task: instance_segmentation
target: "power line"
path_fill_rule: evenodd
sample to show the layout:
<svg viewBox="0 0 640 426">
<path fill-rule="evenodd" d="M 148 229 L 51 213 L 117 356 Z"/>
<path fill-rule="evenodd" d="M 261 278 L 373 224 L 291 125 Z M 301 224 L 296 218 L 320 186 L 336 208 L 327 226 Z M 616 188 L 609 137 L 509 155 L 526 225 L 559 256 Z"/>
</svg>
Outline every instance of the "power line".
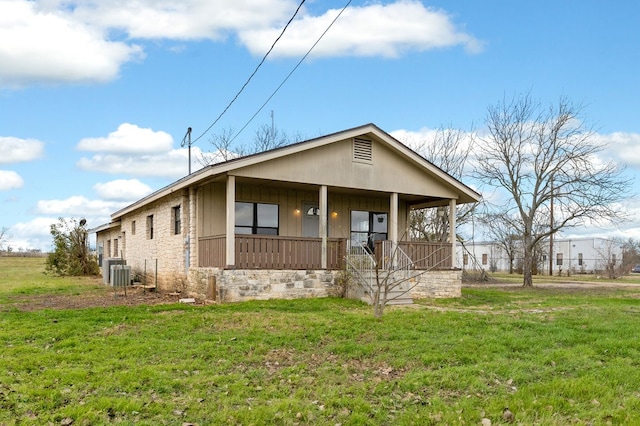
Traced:
<svg viewBox="0 0 640 426">
<path fill-rule="evenodd" d="M 348 0 L 345 5 L 328 26 L 324 31 L 291 71 L 284 79 L 280 84 L 247 122 L 236 134 L 229 142 L 230 143 L 234 141 L 246 128 L 255 118 L 270 101 L 288 80 L 291 76 L 298 68 L 334 24 L 350 4 L 351 4 L 352 0 Z"/>
<path fill-rule="evenodd" d="M 193 143 L 197 142 L 201 138 L 215 125 L 228 110 L 231 106 L 237 99 L 244 90 L 255 75 L 275 46 L 284 34 L 290 24 L 297 15 L 302 6 L 306 0 L 301 0 L 301 1 L 296 10 L 282 30 L 280 34 L 272 44 L 269 50 L 268 50 L 247 80 L 226 107 L 207 129 L 192 142 Z"/>
</svg>

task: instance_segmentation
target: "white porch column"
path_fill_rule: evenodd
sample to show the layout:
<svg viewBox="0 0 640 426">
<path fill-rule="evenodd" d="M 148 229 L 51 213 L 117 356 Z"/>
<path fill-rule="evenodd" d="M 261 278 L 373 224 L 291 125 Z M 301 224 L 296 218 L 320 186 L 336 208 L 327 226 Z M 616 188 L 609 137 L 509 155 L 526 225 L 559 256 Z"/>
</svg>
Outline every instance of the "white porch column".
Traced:
<svg viewBox="0 0 640 426">
<path fill-rule="evenodd" d="M 327 192 L 328 194 L 327 186 L 321 185 L 319 193 L 319 208 L 320 212 L 319 217 L 319 235 L 322 240 L 321 245 L 321 268 L 326 270 L 327 266 L 327 221 L 328 199 Z"/>
<path fill-rule="evenodd" d="M 451 243 L 452 247 L 452 264 L 451 262 L 452 268 L 457 267 L 457 263 L 456 242 L 457 241 L 456 234 L 456 199 L 451 199 L 449 203 L 449 239 Z"/>
<path fill-rule="evenodd" d="M 226 266 L 235 266 L 235 192 L 236 188 L 235 181 L 235 176 L 227 175 L 226 198 Z"/>
<path fill-rule="evenodd" d="M 390 210 L 388 228 L 388 238 L 391 242 L 391 251 L 393 268 L 395 269 L 397 266 L 397 255 L 398 231 L 398 193 L 392 193 L 390 197 Z"/>
<path fill-rule="evenodd" d="M 390 199 L 390 209 L 389 222 L 388 237 L 392 244 L 394 249 L 398 241 L 398 193 L 392 193 Z"/>
</svg>

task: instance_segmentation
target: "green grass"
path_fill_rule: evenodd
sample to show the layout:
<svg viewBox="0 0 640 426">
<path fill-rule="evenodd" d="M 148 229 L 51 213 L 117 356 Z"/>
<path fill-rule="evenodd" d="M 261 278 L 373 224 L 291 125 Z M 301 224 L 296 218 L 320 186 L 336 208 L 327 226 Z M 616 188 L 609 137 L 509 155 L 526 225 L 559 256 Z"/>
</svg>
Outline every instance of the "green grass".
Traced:
<svg viewBox="0 0 640 426">
<path fill-rule="evenodd" d="M 75 425 L 121 424 L 125 425 L 250 424 L 378 425 L 383 424 L 479 424 L 484 416 L 499 425 L 503 407 L 509 406 L 520 424 L 560 425 L 571 424 L 640 424 L 640 290 L 565 291 L 561 289 L 477 288 L 464 290 L 462 299 L 429 300 L 410 308 L 389 308 L 381 320 L 374 319 L 371 308 L 355 301 L 336 299 L 255 302 L 205 306 L 167 305 L 22 312 L 16 309 L 0 309 L 0 425 L 60 423 L 71 418 Z M 42 278 L 39 263 L 30 268 L 24 264 L 14 280 L 0 257 L 0 301 L 4 304 L 35 290 L 83 292 L 82 281 Z M 95 291 L 93 284 L 86 284 L 86 291 Z"/>
<path fill-rule="evenodd" d="M 535 275 L 532 277 L 534 284 L 539 283 L 565 283 L 570 282 L 579 283 L 583 282 L 590 283 L 594 283 L 613 282 L 621 284 L 640 284 L 640 274 L 631 273 L 612 280 L 605 275 L 599 274 L 572 274 L 568 276 L 565 274 L 561 276 L 556 275 L 550 276 L 545 274 Z M 516 283 L 521 284 L 523 281 L 523 274 L 510 274 L 502 272 L 497 272 L 488 274 L 492 280 L 499 283 Z"/>
<path fill-rule="evenodd" d="M 97 284 L 99 281 L 92 277 L 69 277 L 63 278 L 44 273 L 46 258 L 42 257 L 37 258 L 21 257 L 0 257 L 0 303 L 6 303 L 11 298 L 16 296 L 45 295 L 51 294 L 64 295 L 86 293 L 92 290 L 98 290 Z"/>
</svg>

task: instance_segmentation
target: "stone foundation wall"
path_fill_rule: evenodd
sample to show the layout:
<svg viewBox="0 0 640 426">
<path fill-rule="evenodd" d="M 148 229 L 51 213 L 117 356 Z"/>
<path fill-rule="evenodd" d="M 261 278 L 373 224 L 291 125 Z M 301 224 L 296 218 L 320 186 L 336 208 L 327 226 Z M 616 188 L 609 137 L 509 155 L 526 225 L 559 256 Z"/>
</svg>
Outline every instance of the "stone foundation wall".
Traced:
<svg viewBox="0 0 640 426">
<path fill-rule="evenodd" d="M 441 271 L 430 271 L 416 278 L 417 282 L 416 286 L 412 289 L 411 294 L 414 299 L 429 298 L 450 298 L 461 297 L 462 279 L 462 270 L 443 270 Z"/>
<path fill-rule="evenodd" d="M 288 299 L 326 297 L 337 295 L 341 292 L 335 278 L 341 271 L 309 270 L 225 270 L 217 268 L 190 268 L 187 289 L 187 293 L 191 297 L 213 300 L 223 303 L 253 300 Z"/>
</svg>

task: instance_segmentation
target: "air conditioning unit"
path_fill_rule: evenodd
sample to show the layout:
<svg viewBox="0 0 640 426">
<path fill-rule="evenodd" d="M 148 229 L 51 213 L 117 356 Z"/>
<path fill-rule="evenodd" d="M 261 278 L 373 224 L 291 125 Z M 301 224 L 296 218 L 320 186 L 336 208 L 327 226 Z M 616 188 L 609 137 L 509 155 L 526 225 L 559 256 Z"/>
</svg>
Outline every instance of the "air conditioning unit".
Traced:
<svg viewBox="0 0 640 426">
<path fill-rule="evenodd" d="M 131 267 L 124 265 L 110 265 L 110 285 L 113 287 L 121 287 L 130 285 L 131 281 Z"/>
<path fill-rule="evenodd" d="M 103 258 L 102 263 L 103 284 L 111 284 L 110 275 L 110 269 L 112 265 L 125 265 L 126 261 L 121 258 Z"/>
</svg>

